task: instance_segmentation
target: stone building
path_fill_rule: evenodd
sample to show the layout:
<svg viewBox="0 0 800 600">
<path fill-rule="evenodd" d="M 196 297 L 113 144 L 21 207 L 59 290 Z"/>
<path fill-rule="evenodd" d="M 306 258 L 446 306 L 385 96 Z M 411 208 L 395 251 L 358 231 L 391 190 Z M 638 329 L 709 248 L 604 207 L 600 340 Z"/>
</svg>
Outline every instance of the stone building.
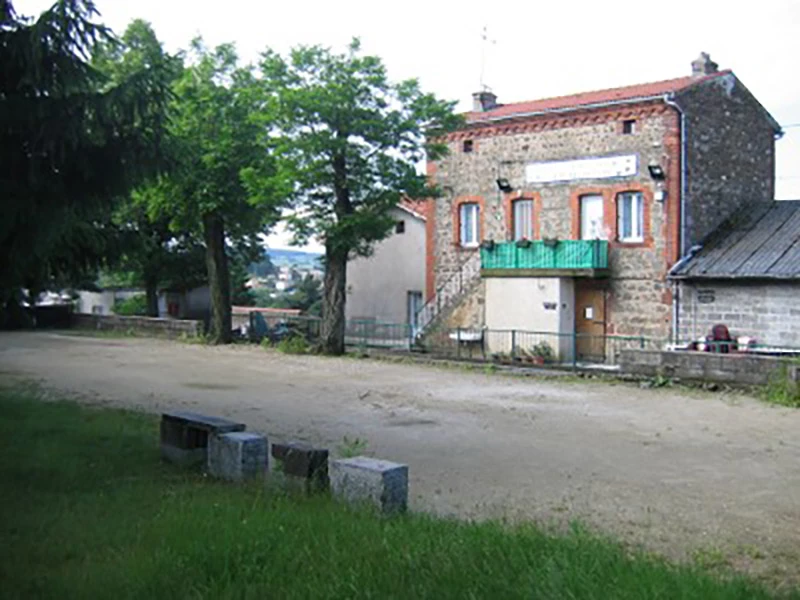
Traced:
<svg viewBox="0 0 800 600">
<path fill-rule="evenodd" d="M 676 332 L 678 300 L 667 277 L 670 268 L 741 206 L 773 200 L 775 143 L 781 127 L 730 70 L 720 71 L 705 52 L 693 62 L 691 75 L 670 80 L 520 103 L 501 104 L 490 90 L 476 93 L 464 127 L 448 136 L 449 156 L 428 164 L 428 174 L 444 193 L 429 203 L 427 217 L 426 304 L 420 316 L 426 333 L 456 327 L 552 332 L 562 358 L 569 354 L 568 338 L 580 358 L 605 358 L 605 337 L 631 335 L 666 339 Z"/>
</svg>

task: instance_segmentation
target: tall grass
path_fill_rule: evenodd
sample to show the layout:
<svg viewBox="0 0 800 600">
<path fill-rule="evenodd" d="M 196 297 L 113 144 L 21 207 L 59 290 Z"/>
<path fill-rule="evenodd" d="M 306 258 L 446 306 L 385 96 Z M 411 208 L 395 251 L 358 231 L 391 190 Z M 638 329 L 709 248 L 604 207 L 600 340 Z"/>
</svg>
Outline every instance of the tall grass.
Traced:
<svg viewBox="0 0 800 600">
<path fill-rule="evenodd" d="M 767 598 L 769 592 L 745 579 L 722 581 L 693 567 L 678 567 L 644 556 L 629 556 L 622 547 L 576 529 L 564 536 L 548 535 L 531 526 L 511 528 L 498 523 L 473 524 L 414 515 L 388 519 L 338 505 L 325 497 L 290 498 L 259 485 L 235 486 L 213 482 L 197 472 L 187 473 L 161 463 L 157 451 L 157 421 L 143 414 L 85 408 L 66 402 L 42 402 L 25 393 L 0 389 L 0 594 L 4 598 L 460 598 Z"/>
</svg>

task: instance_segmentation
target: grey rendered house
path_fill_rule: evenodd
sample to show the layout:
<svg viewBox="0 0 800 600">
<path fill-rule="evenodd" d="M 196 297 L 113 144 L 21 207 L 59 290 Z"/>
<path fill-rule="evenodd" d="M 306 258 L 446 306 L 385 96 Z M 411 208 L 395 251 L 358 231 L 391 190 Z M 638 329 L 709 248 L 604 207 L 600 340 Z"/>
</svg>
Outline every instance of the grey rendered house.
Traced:
<svg viewBox="0 0 800 600">
<path fill-rule="evenodd" d="M 358 324 L 384 324 L 382 331 L 375 331 L 375 337 L 400 338 L 405 341 L 412 337 L 417 315 L 422 305 L 425 279 L 426 236 L 425 217 L 419 210 L 420 204 L 406 200 L 391 211 L 396 224 L 391 234 L 376 245 L 371 256 L 355 258 L 347 263 L 347 291 L 345 311 L 348 322 L 348 336 L 358 336 L 361 332 Z"/>
</svg>

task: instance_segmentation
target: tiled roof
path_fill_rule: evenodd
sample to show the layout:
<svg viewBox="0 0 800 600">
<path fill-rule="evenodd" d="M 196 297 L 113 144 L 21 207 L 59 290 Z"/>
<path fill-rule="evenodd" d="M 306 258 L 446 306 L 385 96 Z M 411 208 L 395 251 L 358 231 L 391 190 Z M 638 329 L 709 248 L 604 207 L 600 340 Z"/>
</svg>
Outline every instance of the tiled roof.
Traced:
<svg viewBox="0 0 800 600">
<path fill-rule="evenodd" d="M 465 115 L 468 122 L 509 118 L 531 113 L 551 112 L 616 101 L 630 101 L 658 96 L 683 90 L 694 84 L 730 74 L 731 70 L 727 70 L 700 77 L 694 77 L 690 76 L 655 82 L 581 93 L 570 95 L 502 105 L 487 111 L 479 112 L 470 112 Z"/>
<path fill-rule="evenodd" d="M 407 211 L 416 217 L 425 220 L 425 216 L 427 212 L 427 207 L 426 200 L 420 199 L 412 199 L 405 197 L 403 197 L 397 207 Z"/>
<path fill-rule="evenodd" d="M 800 279 L 800 200 L 790 201 L 776 201 L 768 203 L 755 203 L 736 214 L 713 233 L 699 251 L 689 260 L 676 266 L 671 273 L 671 277 L 685 279 L 726 279 L 737 278 L 780 279 Z"/>
</svg>

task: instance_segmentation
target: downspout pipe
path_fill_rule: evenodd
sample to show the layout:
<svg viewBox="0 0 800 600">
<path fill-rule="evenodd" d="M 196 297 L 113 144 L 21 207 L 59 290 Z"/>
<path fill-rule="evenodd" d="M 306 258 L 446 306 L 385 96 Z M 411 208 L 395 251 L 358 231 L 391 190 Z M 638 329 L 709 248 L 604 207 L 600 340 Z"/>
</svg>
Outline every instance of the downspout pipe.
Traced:
<svg viewBox="0 0 800 600">
<path fill-rule="evenodd" d="M 680 181 L 679 238 L 679 264 L 683 263 L 685 259 L 686 235 L 686 203 L 687 189 L 686 162 L 687 150 L 686 117 L 682 107 L 676 102 L 674 92 L 663 95 L 663 101 L 678 112 L 680 119 Z M 672 339 L 674 343 L 678 343 L 680 299 L 680 289 L 678 283 L 674 283 L 672 298 Z"/>
</svg>

